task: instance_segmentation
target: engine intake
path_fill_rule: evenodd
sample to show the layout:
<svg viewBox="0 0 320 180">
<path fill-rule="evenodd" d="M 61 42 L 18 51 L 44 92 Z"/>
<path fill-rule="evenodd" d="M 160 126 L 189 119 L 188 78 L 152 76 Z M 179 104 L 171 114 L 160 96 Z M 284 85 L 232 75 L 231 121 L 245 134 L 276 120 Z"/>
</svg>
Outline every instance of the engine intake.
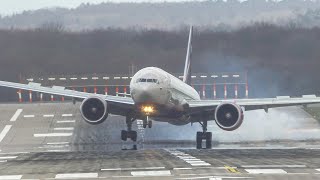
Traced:
<svg viewBox="0 0 320 180">
<path fill-rule="evenodd" d="M 92 124 L 99 124 L 103 122 L 107 119 L 108 115 L 107 102 L 103 99 L 97 96 L 92 96 L 87 98 L 82 102 L 82 103 L 80 107 L 80 111 L 83 118 L 87 123 Z"/>
<path fill-rule="evenodd" d="M 215 120 L 217 125 L 222 129 L 228 131 L 232 131 L 238 129 L 241 125 L 243 121 L 243 111 L 240 106 L 237 105 L 232 103 L 225 103 L 218 106 L 215 111 Z"/>
</svg>

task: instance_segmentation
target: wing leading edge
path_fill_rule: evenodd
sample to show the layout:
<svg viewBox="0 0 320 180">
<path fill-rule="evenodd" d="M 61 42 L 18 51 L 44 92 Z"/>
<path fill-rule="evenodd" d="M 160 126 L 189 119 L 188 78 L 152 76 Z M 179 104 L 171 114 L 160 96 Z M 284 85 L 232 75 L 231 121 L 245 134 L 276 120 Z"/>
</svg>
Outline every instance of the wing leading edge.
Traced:
<svg viewBox="0 0 320 180">
<path fill-rule="evenodd" d="M 210 100 L 188 101 L 189 106 L 191 110 L 194 109 L 206 109 L 210 110 L 214 109 L 221 104 L 226 103 L 234 103 L 242 107 L 247 111 L 252 110 L 263 109 L 267 112 L 269 108 L 283 107 L 292 106 L 305 105 L 312 104 L 316 104 L 320 103 L 320 97 L 316 97 L 315 95 L 304 95 L 304 96 L 296 98 L 285 97 L 269 98 L 246 99 L 221 100 Z"/>
<path fill-rule="evenodd" d="M 134 108 L 134 103 L 132 99 L 132 98 L 116 96 L 112 96 L 99 94 L 88 93 L 86 92 L 82 92 L 66 89 L 65 88 L 60 86 L 46 87 L 41 86 L 41 84 L 37 83 L 32 83 L 26 84 L 3 81 L 0 81 L 0 86 L 26 90 L 48 94 L 63 96 L 75 98 L 80 99 L 85 99 L 91 96 L 98 96 L 106 100 L 111 107 L 109 107 L 113 110 L 114 109 L 120 108 L 117 114 L 121 115 L 126 112 L 130 109 Z"/>
</svg>

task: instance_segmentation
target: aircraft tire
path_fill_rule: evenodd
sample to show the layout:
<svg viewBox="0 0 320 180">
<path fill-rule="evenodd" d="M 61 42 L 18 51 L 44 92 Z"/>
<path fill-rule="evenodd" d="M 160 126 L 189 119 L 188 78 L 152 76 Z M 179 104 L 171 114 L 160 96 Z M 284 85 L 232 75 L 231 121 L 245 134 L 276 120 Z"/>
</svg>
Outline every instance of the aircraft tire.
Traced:
<svg viewBox="0 0 320 180">
<path fill-rule="evenodd" d="M 129 134 L 130 132 L 130 137 L 132 141 L 136 142 L 137 140 L 137 132 L 135 131 L 130 131 Z"/>
<path fill-rule="evenodd" d="M 211 149 L 212 147 L 212 132 L 207 132 L 205 133 L 206 141 L 206 149 Z"/>
<path fill-rule="evenodd" d="M 148 127 L 151 128 L 152 128 L 152 121 L 150 119 L 148 122 Z"/>
<path fill-rule="evenodd" d="M 147 124 L 144 120 L 143 124 L 143 128 L 146 128 L 147 126 Z"/>
<path fill-rule="evenodd" d="M 123 130 L 121 132 L 121 140 L 126 141 L 127 141 L 128 133 L 127 131 Z"/>
<path fill-rule="evenodd" d="M 203 137 L 203 132 L 197 132 L 196 139 L 196 148 L 198 149 L 202 149 L 202 137 L 203 139 L 202 135 Z"/>
</svg>

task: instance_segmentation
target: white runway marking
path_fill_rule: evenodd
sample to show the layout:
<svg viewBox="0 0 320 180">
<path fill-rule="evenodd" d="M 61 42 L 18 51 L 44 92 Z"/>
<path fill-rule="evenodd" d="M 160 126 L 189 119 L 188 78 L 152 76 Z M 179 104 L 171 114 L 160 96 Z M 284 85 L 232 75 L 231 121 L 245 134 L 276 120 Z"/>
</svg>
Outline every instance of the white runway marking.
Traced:
<svg viewBox="0 0 320 180">
<path fill-rule="evenodd" d="M 34 137 L 63 137 L 72 136 L 73 133 L 49 133 L 45 134 L 34 134 Z"/>
<path fill-rule="evenodd" d="M 1 142 L 9 131 L 11 129 L 12 125 L 6 125 L 0 134 L 0 142 Z"/>
<path fill-rule="evenodd" d="M 171 176 L 171 172 L 168 170 L 163 170 L 161 171 L 132 171 L 131 174 L 133 176 Z"/>
<path fill-rule="evenodd" d="M 22 175 L 3 175 L 5 176 L 0 176 L 0 180 L 18 180 L 22 178 Z"/>
<path fill-rule="evenodd" d="M 165 169 L 165 167 L 142 167 L 140 168 L 115 168 L 105 169 L 101 169 L 101 171 L 121 171 L 136 170 L 154 170 L 161 169 Z"/>
<path fill-rule="evenodd" d="M 243 165 L 240 167 L 247 168 L 304 168 L 307 166 L 305 165 Z"/>
<path fill-rule="evenodd" d="M 246 171 L 250 174 L 287 174 L 287 172 L 282 169 L 245 169 L 245 171 Z"/>
<path fill-rule="evenodd" d="M 167 150 L 169 153 L 175 156 L 188 163 L 192 166 L 210 166 L 212 165 L 208 163 L 204 161 L 203 161 L 192 156 L 183 152 L 182 152 L 175 150 L 173 151 Z"/>
<path fill-rule="evenodd" d="M 43 117 L 54 117 L 54 115 L 50 114 L 48 115 L 43 115 Z"/>
<path fill-rule="evenodd" d="M 0 153 L 0 155 L 7 155 L 20 154 L 27 154 L 31 152 L 8 152 L 6 153 Z"/>
<path fill-rule="evenodd" d="M 192 163 L 191 166 L 210 166 L 211 164 L 204 162 L 200 163 Z"/>
<path fill-rule="evenodd" d="M 57 131 L 62 130 L 60 131 L 64 130 L 69 131 L 73 131 L 75 129 L 72 127 L 67 127 L 63 128 L 54 128 L 54 130 L 59 130 Z"/>
<path fill-rule="evenodd" d="M 23 110 L 21 109 L 17 109 L 17 110 L 10 120 L 12 123 L 12 121 L 16 121 L 18 117 L 19 117 Z"/>
<path fill-rule="evenodd" d="M 193 166 L 195 165 L 204 164 L 209 164 L 210 166 L 210 164 L 203 161 L 184 161 L 186 162 Z"/>
<path fill-rule="evenodd" d="M 64 148 L 70 146 L 67 144 L 63 145 L 46 145 L 39 147 L 40 149 L 51 148 Z"/>
<path fill-rule="evenodd" d="M 8 161 L 6 160 L 0 160 L 0 163 L 4 163 Z"/>
<path fill-rule="evenodd" d="M 5 157 L 0 157 L 0 160 L 7 159 L 14 159 L 18 157 L 16 156 L 3 156 Z"/>
<path fill-rule="evenodd" d="M 47 145 L 56 145 L 69 144 L 69 142 L 48 142 Z"/>
<path fill-rule="evenodd" d="M 65 120 L 63 121 L 57 121 L 57 123 L 75 123 L 75 120 Z"/>
<path fill-rule="evenodd" d="M 24 115 L 24 118 L 34 118 L 36 116 L 34 115 Z"/>
<path fill-rule="evenodd" d="M 98 177 L 98 173 L 73 173 L 71 174 L 57 174 L 55 177 L 55 179 L 71 179 L 86 178 L 96 178 Z"/>
<path fill-rule="evenodd" d="M 173 170 L 192 170 L 192 168 L 173 168 Z"/>
<path fill-rule="evenodd" d="M 72 117 L 74 115 L 72 114 L 62 114 L 62 117 Z"/>
<path fill-rule="evenodd" d="M 70 152 L 70 150 L 68 149 L 51 149 L 47 150 L 47 152 Z"/>
</svg>

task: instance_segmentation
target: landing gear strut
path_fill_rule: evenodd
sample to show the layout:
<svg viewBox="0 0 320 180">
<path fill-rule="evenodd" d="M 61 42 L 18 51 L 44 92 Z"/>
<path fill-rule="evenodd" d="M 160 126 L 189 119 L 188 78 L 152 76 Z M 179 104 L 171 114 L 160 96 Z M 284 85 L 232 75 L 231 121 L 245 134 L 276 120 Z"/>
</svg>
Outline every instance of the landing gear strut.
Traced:
<svg viewBox="0 0 320 180">
<path fill-rule="evenodd" d="M 212 134 L 211 132 L 207 132 L 207 121 L 203 121 L 203 124 L 202 122 L 198 122 L 201 124 L 203 131 L 201 132 L 197 132 L 196 139 L 197 149 L 202 149 L 202 140 L 205 139 L 206 141 L 206 149 L 211 149 L 212 147 Z"/>
<path fill-rule="evenodd" d="M 132 123 L 137 119 L 128 116 L 126 117 L 127 131 L 126 130 L 122 130 L 121 133 L 121 138 L 123 141 L 127 141 L 128 137 L 129 138 L 133 141 L 135 142 L 137 139 L 137 132 L 132 130 Z"/>
<path fill-rule="evenodd" d="M 146 128 L 148 125 L 148 128 L 152 128 L 152 120 L 149 120 L 149 118 L 145 119 L 143 121 L 143 128 Z"/>
</svg>

